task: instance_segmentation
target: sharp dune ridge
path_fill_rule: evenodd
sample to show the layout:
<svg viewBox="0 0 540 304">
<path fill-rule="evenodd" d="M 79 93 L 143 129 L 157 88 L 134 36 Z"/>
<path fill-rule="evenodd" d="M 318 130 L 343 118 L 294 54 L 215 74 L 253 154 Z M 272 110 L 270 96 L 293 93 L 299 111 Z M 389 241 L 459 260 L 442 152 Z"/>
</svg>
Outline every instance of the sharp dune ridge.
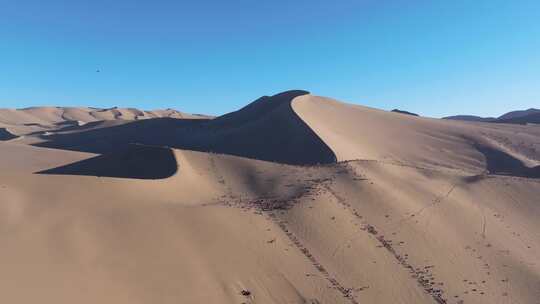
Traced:
<svg viewBox="0 0 540 304">
<path fill-rule="evenodd" d="M 404 115 L 340 102 L 327 98 L 304 94 L 293 101 L 293 107 L 298 114 L 322 139 L 332 150 L 340 161 L 354 160 L 359 159 L 385 161 L 411 165 L 415 165 L 477 173 L 489 171 L 487 164 L 492 155 L 477 147 L 484 146 L 514 158 L 525 167 L 534 167 L 539 164 L 540 156 L 538 142 L 517 142 L 522 138 L 532 139 L 539 135 L 538 128 L 526 128 L 515 126 L 499 126 L 493 129 L 488 125 L 472 125 L 464 123 L 455 123 L 443 120 Z"/>
<path fill-rule="evenodd" d="M 234 112 L 212 119 L 158 118 L 130 121 L 119 120 L 111 110 L 111 120 L 50 125 L 45 134 L 40 127 L 56 109 L 31 109 L 40 120 L 23 120 L 32 130 L 17 138 L 0 142 L 0 237 L 3 241 L 0 299 L 10 303 L 310 303 L 537 303 L 540 298 L 540 206 L 537 201 L 540 196 L 540 130 L 538 126 L 474 123 L 426 118 L 372 109 L 294 90 L 263 97 Z M 15 118 L 3 116 L 0 122 L 20 126 Z"/>
<path fill-rule="evenodd" d="M 408 118 L 396 119 L 393 113 L 340 103 L 312 95 L 305 91 L 288 91 L 271 97 L 265 96 L 239 110 L 211 120 L 177 119 L 156 119 L 124 123 L 108 128 L 84 126 L 78 129 L 86 132 L 59 132 L 47 135 L 44 141 L 35 144 L 39 146 L 95 153 L 104 153 L 124 148 L 133 143 L 228 154 L 283 163 L 303 165 L 331 163 L 340 160 L 363 159 L 390 160 L 408 163 L 422 163 L 468 170 L 477 173 L 487 169 L 486 155 L 476 147 L 483 145 L 498 151 L 499 147 L 491 143 L 492 139 L 505 132 L 511 131 L 512 127 L 502 131 L 481 126 L 469 126 L 461 124 L 450 124 L 445 121 L 419 117 L 413 124 Z M 455 155 L 451 149 L 433 150 L 440 144 L 450 147 L 460 147 L 462 155 Z M 538 163 L 539 153 L 524 155 L 529 164 Z M 364 116 L 371 122 L 365 128 L 359 127 L 355 120 Z M 409 136 L 401 141 L 387 140 L 395 135 L 396 130 L 404 130 L 400 136 Z M 310 123 L 312 112 L 328 111 L 314 121 Z M 507 148 L 521 154 L 519 145 L 510 143 Z M 343 141 L 334 142 L 336 134 L 347 134 Z M 333 122 L 334 118 L 339 129 L 319 130 L 319 122 L 322 128 L 334 128 Z M 432 154 L 432 159 L 413 159 Z M 371 128 L 381 129 L 376 136 Z M 400 153 L 396 158 L 392 153 Z M 535 151 L 535 147 L 526 152 Z"/>
<path fill-rule="evenodd" d="M 44 137 L 44 141 L 35 144 L 38 146 L 96 153 L 105 153 L 123 148 L 132 143 L 159 146 L 167 146 L 175 148 L 234 155 L 289 164 L 306 164 L 331 163 L 337 160 L 331 150 L 296 113 L 290 104 L 295 97 L 309 93 L 305 91 L 288 91 L 270 97 L 265 96 L 236 111 L 211 120 L 177 119 L 164 118 L 138 121 L 107 128 L 95 128 L 84 132 L 58 133 Z"/>
</svg>

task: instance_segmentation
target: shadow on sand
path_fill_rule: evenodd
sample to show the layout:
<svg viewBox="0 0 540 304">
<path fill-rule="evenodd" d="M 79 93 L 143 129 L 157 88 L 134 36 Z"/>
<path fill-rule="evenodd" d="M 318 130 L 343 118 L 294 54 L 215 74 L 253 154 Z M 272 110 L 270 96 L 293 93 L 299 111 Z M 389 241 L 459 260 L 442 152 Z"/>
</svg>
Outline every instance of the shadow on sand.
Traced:
<svg viewBox="0 0 540 304">
<path fill-rule="evenodd" d="M 476 149 L 483 154 L 486 160 L 486 166 L 489 173 L 492 174 L 504 175 L 521 177 L 534 178 L 540 178 L 540 166 L 530 168 L 524 165 L 521 161 L 506 153 L 487 146 L 480 145 L 476 145 Z"/>
<path fill-rule="evenodd" d="M 227 154 L 281 163 L 300 165 L 310 165 L 322 163 L 332 163 L 336 161 L 335 154 L 292 109 L 291 102 L 295 97 L 307 94 L 309 92 L 296 90 L 284 92 L 270 97 L 266 96 L 260 98 L 239 110 L 210 120 L 200 119 L 179 119 L 165 118 L 136 121 L 120 125 L 62 134 L 53 134 L 46 137 L 47 141 L 35 145 L 43 147 L 104 154 L 123 150 L 128 144 L 135 143 L 156 146 L 163 146 L 182 149 Z"/>
<path fill-rule="evenodd" d="M 144 146 L 140 145 L 128 145 L 127 147 L 119 151 L 94 157 L 67 165 L 38 172 L 36 174 L 75 175 L 122 178 L 145 179 L 161 179 L 169 177 L 173 175 L 177 172 L 177 162 L 172 150 L 168 148 Z"/>
<path fill-rule="evenodd" d="M 18 137 L 18 136 L 11 134 L 8 130 L 4 128 L 0 128 L 0 141 L 7 141 Z"/>
</svg>

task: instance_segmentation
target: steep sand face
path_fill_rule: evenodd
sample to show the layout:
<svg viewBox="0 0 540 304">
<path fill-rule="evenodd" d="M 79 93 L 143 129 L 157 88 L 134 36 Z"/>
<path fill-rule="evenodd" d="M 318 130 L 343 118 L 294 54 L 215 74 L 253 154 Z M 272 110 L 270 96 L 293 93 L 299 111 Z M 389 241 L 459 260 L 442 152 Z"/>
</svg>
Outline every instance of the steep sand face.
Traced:
<svg viewBox="0 0 540 304">
<path fill-rule="evenodd" d="M 474 124 L 410 116 L 340 102 L 327 98 L 310 95 L 304 95 L 294 99 L 292 106 L 296 112 L 332 150 L 340 161 L 358 159 L 376 160 L 435 168 L 445 168 L 474 173 L 481 173 L 487 169 L 486 159 L 492 155 L 487 155 L 477 146 L 486 146 L 506 154 L 522 162 L 527 166 L 538 166 L 540 157 L 540 143 L 531 139 L 540 135 L 540 128 L 532 127 L 524 133 L 518 131 L 523 128 L 512 126 L 492 126 L 488 124 Z"/>
<path fill-rule="evenodd" d="M 38 139 L 42 142 L 33 142 L 38 146 L 96 153 L 107 153 L 120 149 L 125 149 L 127 145 L 134 143 L 157 146 L 167 146 L 175 148 L 218 153 L 222 153 L 289 164 L 311 164 L 336 162 L 335 155 L 321 139 L 298 117 L 291 107 L 291 102 L 295 97 L 307 94 L 307 91 L 290 91 L 271 96 L 265 96 L 239 110 L 210 120 L 176 119 L 156 119 L 137 121 L 107 128 L 96 128 L 90 129 L 78 128 L 78 132 L 58 132 Z"/>
<path fill-rule="evenodd" d="M 338 160 L 367 159 L 413 164 L 432 165 L 473 170 L 482 169 L 482 155 L 476 151 L 453 125 L 436 122 L 429 119 L 403 115 L 355 105 L 346 104 L 329 99 L 310 95 L 295 99 L 292 106 L 299 115 L 336 153 Z M 453 151 L 460 151 L 459 155 Z"/>
</svg>

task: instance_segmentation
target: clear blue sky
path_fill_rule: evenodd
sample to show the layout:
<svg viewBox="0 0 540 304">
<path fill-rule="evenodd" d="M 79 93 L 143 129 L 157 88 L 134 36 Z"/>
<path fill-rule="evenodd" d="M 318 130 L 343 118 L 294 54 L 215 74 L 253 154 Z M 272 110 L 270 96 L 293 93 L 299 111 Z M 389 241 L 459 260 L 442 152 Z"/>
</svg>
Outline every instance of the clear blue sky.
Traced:
<svg viewBox="0 0 540 304">
<path fill-rule="evenodd" d="M 236 1 L 94 0 L 0 0 L 0 107 L 22 107 L 38 105 L 130 106 L 145 109 L 172 107 L 186 112 L 221 114 L 237 109 L 257 97 L 295 88 L 308 90 L 316 94 L 385 109 L 399 108 L 435 117 L 456 114 L 498 115 L 510 110 L 540 106 L 540 1 L 462 0 L 447 1 L 313 0 Z"/>
</svg>

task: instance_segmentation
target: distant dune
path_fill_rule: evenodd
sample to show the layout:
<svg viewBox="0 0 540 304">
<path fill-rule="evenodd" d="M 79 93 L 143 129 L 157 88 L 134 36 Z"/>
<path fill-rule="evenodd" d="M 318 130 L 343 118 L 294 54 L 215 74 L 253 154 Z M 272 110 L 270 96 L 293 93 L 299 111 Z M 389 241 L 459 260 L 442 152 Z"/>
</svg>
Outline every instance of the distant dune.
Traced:
<svg viewBox="0 0 540 304">
<path fill-rule="evenodd" d="M 529 109 L 509 112 L 498 117 L 499 118 L 494 118 L 490 117 L 486 118 L 476 116 L 468 115 L 461 115 L 445 117 L 442 119 L 468 121 L 501 123 L 520 124 L 534 123 L 536 124 L 540 123 L 540 110 L 538 109 L 531 108 Z"/>
<path fill-rule="evenodd" d="M 351 104 L 297 90 L 260 98 L 237 111 L 215 118 L 174 116 L 172 110 L 144 112 L 133 109 L 39 108 L 0 111 L 0 234 L 1 244 L 0 301 L 7 303 L 232 303 L 341 303 L 480 304 L 535 303 L 540 299 L 540 140 L 540 125 L 477 123 L 404 115 Z"/>
<path fill-rule="evenodd" d="M 524 110 L 512 111 L 502 115 L 497 119 L 501 120 L 507 120 L 525 117 L 534 114 L 540 114 L 540 109 L 530 108 L 531 109 Z"/>
<path fill-rule="evenodd" d="M 419 116 L 418 114 L 407 111 L 396 109 L 394 109 L 390 112 L 393 112 L 403 114 L 414 116 Z"/>
<path fill-rule="evenodd" d="M 497 120 L 497 118 L 489 117 L 482 117 L 471 115 L 457 115 L 455 116 L 451 116 L 445 117 L 442 119 L 453 120 L 464 121 L 483 122 L 491 122 Z"/>
<path fill-rule="evenodd" d="M 170 118 L 187 119 L 206 119 L 212 117 L 203 115 L 187 114 L 172 109 L 160 110 L 146 111 L 130 108 L 119 108 L 115 107 L 106 109 L 91 108 L 85 107 L 31 107 L 22 109 L 0 109 L 0 125 L 10 126 L 19 135 L 23 135 L 34 132 L 42 132 L 59 129 L 59 126 L 82 125 L 87 123 L 108 120 L 117 120 L 126 121 L 166 117 Z"/>
</svg>

